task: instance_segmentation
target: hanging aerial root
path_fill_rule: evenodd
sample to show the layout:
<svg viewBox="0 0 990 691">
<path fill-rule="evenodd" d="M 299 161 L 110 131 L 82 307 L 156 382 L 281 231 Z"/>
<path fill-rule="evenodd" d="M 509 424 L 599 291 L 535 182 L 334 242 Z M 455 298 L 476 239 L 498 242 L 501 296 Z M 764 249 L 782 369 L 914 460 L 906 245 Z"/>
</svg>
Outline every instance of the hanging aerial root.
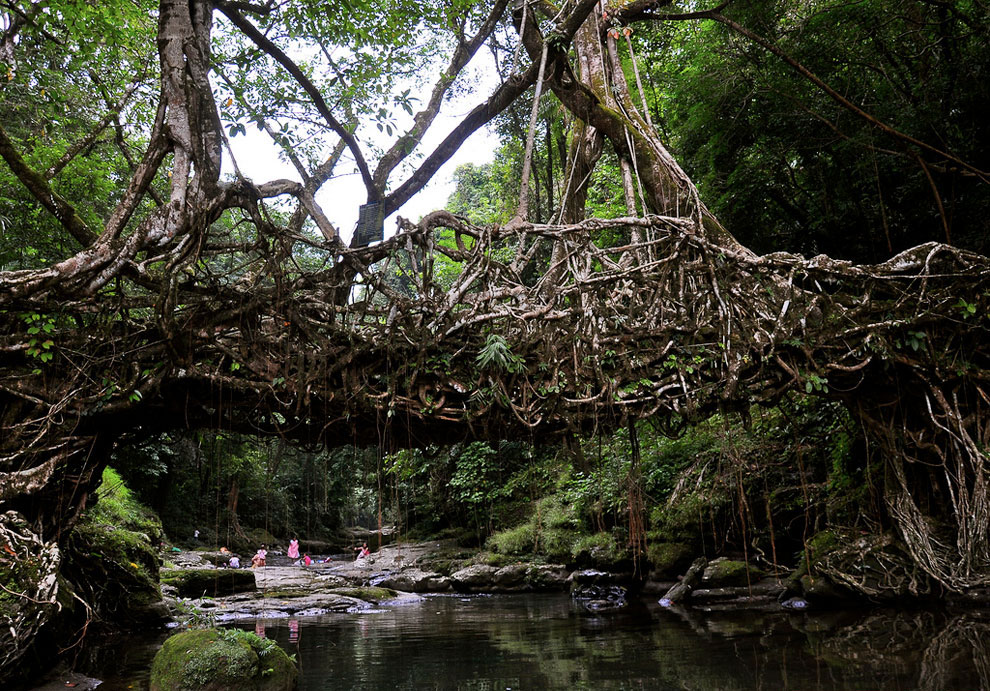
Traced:
<svg viewBox="0 0 990 691">
<path fill-rule="evenodd" d="M 22 517 L 13 511 L 0 514 L 0 669 L 10 669 L 26 651 L 26 647 L 38 631 L 61 606 L 57 601 L 59 589 L 57 575 L 60 559 L 60 551 L 56 544 L 46 542 L 32 531 Z"/>
</svg>

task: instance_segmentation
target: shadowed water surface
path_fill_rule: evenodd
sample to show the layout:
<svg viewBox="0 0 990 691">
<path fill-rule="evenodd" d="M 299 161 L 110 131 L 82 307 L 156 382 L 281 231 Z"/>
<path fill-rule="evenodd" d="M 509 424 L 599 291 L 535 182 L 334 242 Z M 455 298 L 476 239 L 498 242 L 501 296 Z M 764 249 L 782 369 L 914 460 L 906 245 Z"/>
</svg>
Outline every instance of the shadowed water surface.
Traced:
<svg viewBox="0 0 990 691">
<path fill-rule="evenodd" d="M 412 604 L 357 613 L 290 619 L 259 619 L 242 625 L 275 640 L 300 663 L 300 689 L 454 689 L 495 691 L 523 689 L 575 689 L 874 690 L 878 691 L 990 689 L 990 612 L 947 613 L 943 611 L 743 612 L 702 613 L 664 609 L 649 601 L 610 614 L 589 612 L 563 595 L 498 596 L 431 596 Z M 147 687 L 147 663 L 107 678 L 101 690 Z"/>
<path fill-rule="evenodd" d="M 255 629 L 276 640 L 299 660 L 303 689 L 495 689 L 982 689 L 987 678 L 979 673 L 990 660 L 981 634 L 990 633 L 990 619 L 925 612 L 762 613 L 744 612 L 702 614 L 668 610 L 643 602 L 620 612 L 592 613 L 562 596 L 493 596 L 485 597 L 428 597 L 418 604 L 359 614 L 337 615 L 311 620 L 258 620 Z"/>
</svg>

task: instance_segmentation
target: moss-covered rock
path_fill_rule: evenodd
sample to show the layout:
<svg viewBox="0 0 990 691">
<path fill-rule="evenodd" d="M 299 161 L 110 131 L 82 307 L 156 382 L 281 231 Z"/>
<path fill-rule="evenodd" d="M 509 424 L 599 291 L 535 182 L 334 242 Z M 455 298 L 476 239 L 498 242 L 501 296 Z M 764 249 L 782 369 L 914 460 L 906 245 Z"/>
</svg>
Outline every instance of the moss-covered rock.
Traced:
<svg viewBox="0 0 990 691">
<path fill-rule="evenodd" d="M 765 575 L 760 569 L 750 566 L 745 562 L 721 558 L 711 562 L 705 570 L 702 580 L 706 587 L 713 588 L 741 586 L 745 586 L 755 582 Z"/>
<path fill-rule="evenodd" d="M 661 578 L 673 579 L 684 573 L 697 555 L 695 548 L 690 544 L 678 542 L 654 542 L 647 545 L 647 556 L 651 564 L 656 577 Z"/>
<path fill-rule="evenodd" d="M 571 557 L 572 563 L 581 566 L 607 570 L 615 570 L 620 569 L 630 561 L 631 555 L 627 547 L 619 542 L 610 532 L 599 532 L 591 535 L 583 535 L 576 539 L 572 546 Z"/>
<path fill-rule="evenodd" d="M 161 583 L 176 587 L 179 597 L 199 597 L 203 596 L 218 597 L 237 593 L 254 591 L 256 587 L 255 574 L 247 569 L 168 569 L 161 572 Z"/>
<path fill-rule="evenodd" d="M 530 588 L 534 590 L 556 591 L 566 589 L 567 585 L 566 580 L 568 576 L 568 572 L 566 568 L 561 565 L 547 564 L 531 564 L 527 570 L 526 580 Z"/>
<path fill-rule="evenodd" d="M 218 691 L 230 689 L 241 691 L 291 691 L 297 687 L 298 673 L 293 662 L 275 642 L 238 629 L 201 629 L 182 632 L 166 640 L 152 663 L 150 687 L 152 691 Z"/>
<path fill-rule="evenodd" d="M 74 589 L 103 620 L 123 624 L 147 624 L 167 619 L 168 611 L 162 602 L 159 587 L 159 559 L 156 547 L 162 536 L 160 523 L 153 513 L 137 501 L 116 472 L 109 468 L 103 472 L 101 487 L 97 490 L 95 504 L 89 507 L 70 533 L 61 572 Z"/>
<path fill-rule="evenodd" d="M 807 558 L 801 561 L 813 562 L 833 551 L 837 549 L 842 545 L 843 541 L 835 530 L 825 530 L 817 533 L 812 536 L 805 541 L 805 547 L 807 551 Z"/>
<path fill-rule="evenodd" d="M 341 588 L 332 590 L 333 593 L 355 598 L 368 602 L 376 603 L 394 599 L 398 596 L 398 592 L 389 588 L 367 586 L 369 587 Z"/>
</svg>

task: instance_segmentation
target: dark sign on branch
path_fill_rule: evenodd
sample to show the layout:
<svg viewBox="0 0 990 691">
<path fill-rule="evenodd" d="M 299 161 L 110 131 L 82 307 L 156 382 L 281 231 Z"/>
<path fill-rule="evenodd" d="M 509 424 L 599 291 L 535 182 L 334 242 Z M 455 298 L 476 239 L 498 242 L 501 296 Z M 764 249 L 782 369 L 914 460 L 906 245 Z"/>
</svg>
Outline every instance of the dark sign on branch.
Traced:
<svg viewBox="0 0 990 691">
<path fill-rule="evenodd" d="M 382 242 L 384 235 L 383 227 L 384 221 L 384 204 L 380 202 L 371 202 L 361 206 L 359 210 L 359 216 L 352 243 L 352 247 L 363 247 L 375 242 Z"/>
</svg>

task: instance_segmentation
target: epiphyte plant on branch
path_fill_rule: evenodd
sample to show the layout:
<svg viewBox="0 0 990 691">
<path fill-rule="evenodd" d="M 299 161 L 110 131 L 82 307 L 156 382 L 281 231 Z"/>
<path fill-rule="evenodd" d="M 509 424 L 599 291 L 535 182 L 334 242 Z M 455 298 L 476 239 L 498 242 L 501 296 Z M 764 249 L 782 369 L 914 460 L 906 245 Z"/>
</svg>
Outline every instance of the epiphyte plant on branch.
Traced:
<svg viewBox="0 0 990 691">
<path fill-rule="evenodd" d="M 886 508 L 913 564 L 950 591 L 990 581 L 988 545 L 986 359 L 987 258 L 958 247 L 928 242 L 873 266 L 779 252 L 760 257 L 722 226 L 657 132 L 631 50 L 636 30 L 689 19 L 726 23 L 732 5 L 686 13 L 670 2 L 473 3 L 265 2 L 163 0 L 157 3 L 4 3 L 1 42 L 0 156 L 5 161 L 2 215 L 35 253 L 4 248 L 0 285 L 0 528 L 19 543 L 37 542 L 49 553 L 39 584 L 58 569 L 57 553 L 115 445 L 186 427 L 238 431 L 312 444 L 380 443 L 392 449 L 465 439 L 506 439 L 538 430 L 547 439 L 654 418 L 680 424 L 807 389 L 845 401 L 875 440 L 890 471 Z M 350 164 L 365 186 L 365 200 L 331 199 L 330 204 L 379 203 L 388 216 L 423 188 L 468 137 L 531 91 L 559 101 L 569 123 L 554 223 L 532 223 L 525 202 L 506 225 L 479 225 L 440 210 L 371 247 L 345 247 L 319 191 Z M 230 143 L 252 127 L 269 135 L 295 169 L 299 180 L 252 180 L 223 172 Z M 454 89 L 470 89 L 468 66 L 483 47 L 505 68 L 501 80 L 428 152 L 423 139 Z M 55 595 L 37 584 L 0 632 L 0 666 L 15 663 L 32 633 L 55 609 Z M 626 216 L 587 218 L 589 181 L 605 153 L 617 160 Z M 965 166 L 973 176 L 983 172 L 954 154 L 878 123 L 878 131 L 929 161 L 929 167 Z M 430 72 L 417 101 L 402 86 Z M 368 145 L 369 133 L 394 136 L 384 148 Z M 950 500 L 939 505 L 917 499 L 932 490 Z M 438 256 L 460 270 L 435 274 Z M 402 266 L 404 285 L 397 285 L 390 267 Z"/>
</svg>

